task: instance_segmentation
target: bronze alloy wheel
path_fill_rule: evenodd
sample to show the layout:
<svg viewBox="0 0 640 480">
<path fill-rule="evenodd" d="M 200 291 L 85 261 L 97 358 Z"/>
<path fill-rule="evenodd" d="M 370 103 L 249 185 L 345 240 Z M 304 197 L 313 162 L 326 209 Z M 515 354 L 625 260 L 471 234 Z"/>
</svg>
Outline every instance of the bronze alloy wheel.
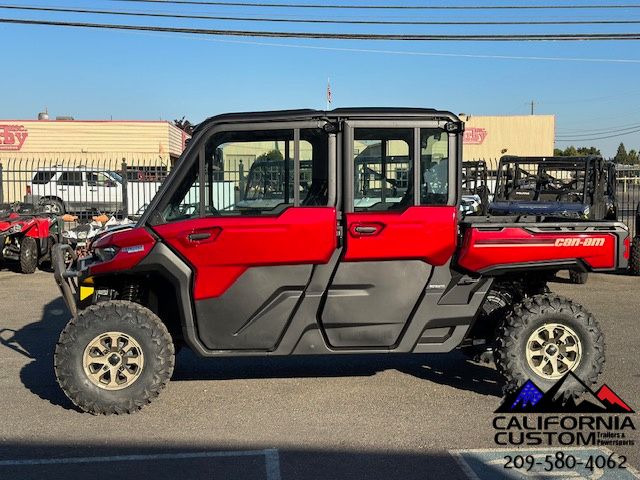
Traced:
<svg viewBox="0 0 640 480">
<path fill-rule="evenodd" d="M 139 343 L 132 337 L 121 332 L 111 331 L 96 336 L 85 348 L 83 356 L 83 365 L 86 375 L 94 385 L 107 390 L 120 390 L 130 386 L 137 380 L 144 367 L 144 355 Z"/>
<path fill-rule="evenodd" d="M 582 346 L 578 335 L 568 326 L 556 323 L 548 323 L 535 330 L 529 337 L 526 348 L 527 361 L 531 369 L 537 374 L 546 379 L 558 379 L 568 372 L 576 368 L 582 358 Z"/>
</svg>

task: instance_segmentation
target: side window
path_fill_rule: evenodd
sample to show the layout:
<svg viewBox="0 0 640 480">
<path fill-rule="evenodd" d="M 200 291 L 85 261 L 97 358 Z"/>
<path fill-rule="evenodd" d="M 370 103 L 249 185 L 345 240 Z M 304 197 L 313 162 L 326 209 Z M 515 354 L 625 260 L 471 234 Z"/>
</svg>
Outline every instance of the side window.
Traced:
<svg viewBox="0 0 640 480">
<path fill-rule="evenodd" d="M 354 211 L 383 211 L 404 209 L 413 204 L 413 194 L 412 181 L 414 164 L 413 157 L 413 129 L 397 128 L 386 129 L 382 128 L 356 128 L 354 132 L 353 158 L 354 172 Z"/>
<path fill-rule="evenodd" d="M 55 171 L 37 171 L 32 180 L 33 185 L 34 184 L 46 184 L 50 182 L 53 177 L 56 173 Z"/>
<path fill-rule="evenodd" d="M 443 130 L 437 129 L 421 129 L 420 134 L 421 161 L 420 190 L 420 205 L 446 205 L 448 202 L 449 184 L 449 162 L 448 135 Z"/>
<path fill-rule="evenodd" d="M 253 216 L 277 214 L 291 206 L 326 206 L 328 199 L 328 135 L 321 129 L 300 129 L 298 178 L 294 178 L 296 173 L 294 130 L 282 130 L 225 132 L 213 135 L 206 144 L 204 159 L 204 215 L 234 216 L 243 215 Z M 165 220 L 169 221 L 195 217 L 199 215 L 200 189 L 199 166 L 195 163 L 191 172 L 175 194 L 164 213 Z"/>
<path fill-rule="evenodd" d="M 59 185 L 70 186 L 83 186 L 83 172 L 71 171 L 64 171 L 60 176 L 58 183 Z"/>
</svg>

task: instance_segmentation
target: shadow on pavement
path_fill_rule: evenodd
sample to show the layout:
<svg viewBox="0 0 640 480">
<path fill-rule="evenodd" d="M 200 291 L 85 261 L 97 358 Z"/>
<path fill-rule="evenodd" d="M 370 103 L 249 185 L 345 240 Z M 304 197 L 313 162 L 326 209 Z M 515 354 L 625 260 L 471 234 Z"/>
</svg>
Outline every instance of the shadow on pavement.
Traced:
<svg viewBox="0 0 640 480">
<path fill-rule="evenodd" d="M 59 297 L 44 306 L 41 320 L 27 325 L 18 330 L 0 330 L 0 343 L 5 346 L 33 360 L 24 366 L 20 372 L 20 378 L 25 387 L 41 398 L 68 409 L 76 409 L 57 385 L 53 366 L 53 353 L 60 333 L 70 318 L 70 314 L 61 297 Z"/>
<path fill-rule="evenodd" d="M 170 442 L 162 446 L 121 443 L 117 445 L 85 444 L 81 447 L 61 444 L 26 444 L 7 442 L 0 456 L 0 477 L 26 480 L 45 478 L 52 480 L 75 478 L 102 478 L 107 471 L 109 477 L 125 479 L 134 478 L 152 478 L 157 480 L 183 478 L 193 480 L 222 478 L 226 480 L 276 480 L 349 479 L 386 480 L 390 479 L 417 480 L 439 479 L 462 480 L 467 478 L 452 456 L 445 452 L 427 453 L 326 450 L 301 446 L 278 449 L 244 445 L 238 450 L 212 443 L 172 446 Z M 504 468 L 496 469 L 494 479 L 504 478 Z M 20 460 L 40 460 L 41 464 L 21 463 Z"/>
<path fill-rule="evenodd" d="M 313 377 L 372 376 L 379 372 L 392 369 L 429 381 L 479 393 L 484 395 L 501 396 L 501 380 L 495 369 L 469 361 L 467 357 L 457 352 L 437 355 L 354 355 L 320 356 L 256 357 L 202 359 L 185 348 L 178 356 L 172 381 Z M 41 321 L 29 324 L 18 330 L 0 330 L 0 344 L 33 360 L 22 368 L 20 375 L 21 381 L 31 392 L 52 403 L 68 409 L 76 409 L 56 384 L 53 366 L 53 354 L 58 337 L 70 316 L 62 298 L 57 298 L 44 306 Z"/>
</svg>

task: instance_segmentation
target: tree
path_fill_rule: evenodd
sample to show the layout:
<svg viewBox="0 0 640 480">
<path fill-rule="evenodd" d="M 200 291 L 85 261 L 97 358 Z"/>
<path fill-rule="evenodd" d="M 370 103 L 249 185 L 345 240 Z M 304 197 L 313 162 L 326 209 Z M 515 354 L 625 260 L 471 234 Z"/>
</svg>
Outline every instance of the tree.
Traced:
<svg viewBox="0 0 640 480">
<path fill-rule="evenodd" d="M 614 162 L 618 164 L 628 164 L 629 162 L 629 156 L 623 143 L 620 143 L 619 148 L 618 146 L 617 152 L 614 158 Z"/>
<path fill-rule="evenodd" d="M 182 130 L 186 133 L 190 135 L 192 135 L 194 126 L 193 125 L 189 120 L 188 121 L 184 115 L 180 120 L 176 119 L 173 121 L 174 125 Z"/>
<path fill-rule="evenodd" d="M 601 156 L 601 153 L 599 149 L 593 146 L 589 147 L 579 147 L 569 146 L 563 150 L 558 148 L 554 149 L 554 156 L 574 157 L 575 156 L 589 156 L 593 155 L 597 156 Z"/>
<path fill-rule="evenodd" d="M 633 149 L 630 149 L 628 153 L 628 160 L 629 164 L 631 164 L 635 165 L 640 163 L 640 160 L 639 155 L 637 151 Z"/>
</svg>

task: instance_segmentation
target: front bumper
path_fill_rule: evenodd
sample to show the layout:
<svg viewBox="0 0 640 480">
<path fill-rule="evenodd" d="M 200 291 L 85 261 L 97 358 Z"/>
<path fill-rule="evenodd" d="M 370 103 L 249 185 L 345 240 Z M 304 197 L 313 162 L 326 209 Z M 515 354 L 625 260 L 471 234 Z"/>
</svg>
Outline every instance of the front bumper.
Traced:
<svg viewBox="0 0 640 480">
<path fill-rule="evenodd" d="M 77 254 L 71 246 L 67 244 L 55 244 L 52 249 L 52 262 L 54 269 L 54 277 L 64 300 L 71 313 L 75 317 L 82 303 L 81 296 L 81 290 L 88 287 L 80 286 L 81 280 L 87 268 L 83 268 L 84 261 L 78 258 Z"/>
</svg>

